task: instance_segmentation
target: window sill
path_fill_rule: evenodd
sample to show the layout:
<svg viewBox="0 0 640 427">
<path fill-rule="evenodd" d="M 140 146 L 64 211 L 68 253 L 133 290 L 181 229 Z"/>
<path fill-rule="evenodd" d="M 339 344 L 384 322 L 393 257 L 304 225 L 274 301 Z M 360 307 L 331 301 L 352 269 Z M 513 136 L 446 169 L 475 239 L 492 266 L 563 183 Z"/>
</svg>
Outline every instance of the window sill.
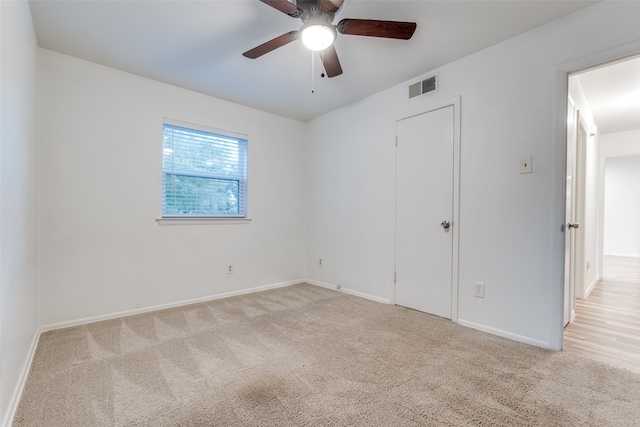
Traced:
<svg viewBox="0 0 640 427">
<path fill-rule="evenodd" d="M 251 222 L 251 218 L 184 218 L 156 218 L 157 224 L 162 226 L 167 225 L 212 225 L 210 224 L 227 225 L 231 224 L 234 225 L 243 224 L 247 224 Z"/>
</svg>

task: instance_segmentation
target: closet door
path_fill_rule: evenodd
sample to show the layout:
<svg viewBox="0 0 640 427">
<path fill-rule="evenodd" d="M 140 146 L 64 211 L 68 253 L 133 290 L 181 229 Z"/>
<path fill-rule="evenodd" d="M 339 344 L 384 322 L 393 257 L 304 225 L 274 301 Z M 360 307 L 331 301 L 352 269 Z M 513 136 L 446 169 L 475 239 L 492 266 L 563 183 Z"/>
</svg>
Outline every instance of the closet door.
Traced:
<svg viewBox="0 0 640 427">
<path fill-rule="evenodd" d="M 397 121 L 396 194 L 396 273 L 395 300 L 396 304 L 451 319 L 452 307 L 453 222 L 454 148 L 453 142 L 454 120 L 454 106 L 450 106 Z"/>
</svg>

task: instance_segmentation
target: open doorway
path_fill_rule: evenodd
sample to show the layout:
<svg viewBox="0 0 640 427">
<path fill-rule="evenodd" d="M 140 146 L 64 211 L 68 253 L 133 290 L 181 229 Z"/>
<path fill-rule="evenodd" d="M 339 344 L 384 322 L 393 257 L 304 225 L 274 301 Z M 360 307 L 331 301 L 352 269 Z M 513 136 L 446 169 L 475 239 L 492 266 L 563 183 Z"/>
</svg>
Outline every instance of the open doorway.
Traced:
<svg viewBox="0 0 640 427">
<path fill-rule="evenodd" d="M 564 350 L 621 366 L 640 372 L 640 185 L 640 71 L 640 56 L 570 75 L 567 126 L 567 199 L 565 275 L 565 317 Z"/>
</svg>

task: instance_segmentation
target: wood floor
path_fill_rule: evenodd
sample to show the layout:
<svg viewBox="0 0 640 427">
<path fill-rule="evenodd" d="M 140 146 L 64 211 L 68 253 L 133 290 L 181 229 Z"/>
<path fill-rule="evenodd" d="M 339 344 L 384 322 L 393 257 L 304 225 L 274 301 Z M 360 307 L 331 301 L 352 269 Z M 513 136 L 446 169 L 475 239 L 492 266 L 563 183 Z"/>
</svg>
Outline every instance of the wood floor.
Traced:
<svg viewBox="0 0 640 427">
<path fill-rule="evenodd" d="M 576 300 L 576 316 L 575 321 L 566 326 L 564 336 L 564 350 L 570 352 L 626 368 L 640 373 L 640 258 L 605 256 L 603 276 L 596 285 L 586 300 Z"/>
</svg>

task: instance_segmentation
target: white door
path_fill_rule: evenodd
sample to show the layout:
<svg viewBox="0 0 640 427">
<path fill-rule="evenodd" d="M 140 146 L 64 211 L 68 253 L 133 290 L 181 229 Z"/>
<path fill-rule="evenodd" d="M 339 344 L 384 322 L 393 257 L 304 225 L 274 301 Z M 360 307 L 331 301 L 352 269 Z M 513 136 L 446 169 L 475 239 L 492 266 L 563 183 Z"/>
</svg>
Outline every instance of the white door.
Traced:
<svg viewBox="0 0 640 427">
<path fill-rule="evenodd" d="M 452 268 L 453 250 L 452 227 L 456 226 L 453 222 L 453 197 L 454 151 L 453 139 L 454 123 L 454 106 L 449 106 L 397 122 L 396 237 L 396 277 L 395 300 L 396 304 L 451 319 L 452 307 Z"/>
<path fill-rule="evenodd" d="M 575 315 L 575 297 L 576 261 L 575 257 L 576 249 L 576 230 L 579 225 L 575 220 L 577 179 L 576 168 L 576 143 L 577 131 L 576 126 L 579 122 L 578 113 L 575 107 L 573 100 L 569 97 L 566 143 L 566 178 L 565 201 L 565 222 L 564 226 L 565 240 L 565 264 L 564 321 L 565 326 L 572 321 Z"/>
</svg>

